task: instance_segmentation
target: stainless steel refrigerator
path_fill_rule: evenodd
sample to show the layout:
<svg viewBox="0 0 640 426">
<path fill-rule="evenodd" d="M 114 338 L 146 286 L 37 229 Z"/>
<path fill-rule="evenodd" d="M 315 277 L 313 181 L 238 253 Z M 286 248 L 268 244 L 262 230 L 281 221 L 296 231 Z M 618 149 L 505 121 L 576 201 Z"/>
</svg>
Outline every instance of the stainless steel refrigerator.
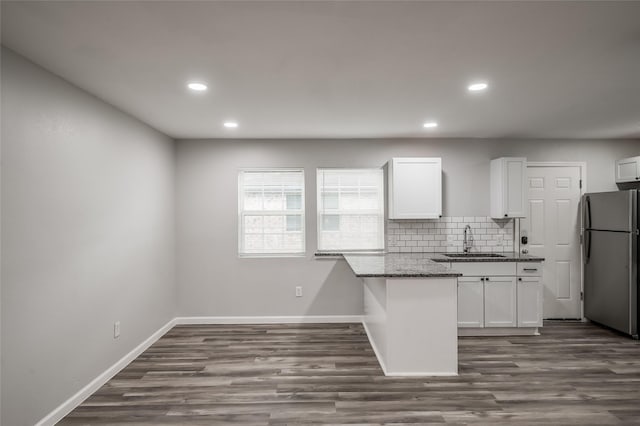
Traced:
<svg viewBox="0 0 640 426">
<path fill-rule="evenodd" d="M 592 321 L 638 338 L 639 307 L 638 256 L 639 246 L 638 229 L 640 208 L 638 190 L 584 194 L 582 202 L 583 221 L 584 311 L 585 317 Z"/>
</svg>

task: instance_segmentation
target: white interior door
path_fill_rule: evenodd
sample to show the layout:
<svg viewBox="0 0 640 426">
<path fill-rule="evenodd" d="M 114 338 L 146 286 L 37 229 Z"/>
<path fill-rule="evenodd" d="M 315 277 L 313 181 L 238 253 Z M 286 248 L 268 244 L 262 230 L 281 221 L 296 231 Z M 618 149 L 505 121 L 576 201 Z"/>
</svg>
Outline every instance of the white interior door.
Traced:
<svg viewBox="0 0 640 426">
<path fill-rule="evenodd" d="M 581 270 L 579 204 L 581 193 L 580 185 L 581 173 L 581 166 L 527 165 L 528 204 L 526 218 L 521 219 L 520 236 L 527 235 L 529 244 L 519 246 L 524 250 L 528 250 L 530 254 L 538 255 L 545 258 L 543 265 L 543 277 L 544 288 L 543 315 L 545 319 L 556 318 L 581 318 Z"/>
</svg>

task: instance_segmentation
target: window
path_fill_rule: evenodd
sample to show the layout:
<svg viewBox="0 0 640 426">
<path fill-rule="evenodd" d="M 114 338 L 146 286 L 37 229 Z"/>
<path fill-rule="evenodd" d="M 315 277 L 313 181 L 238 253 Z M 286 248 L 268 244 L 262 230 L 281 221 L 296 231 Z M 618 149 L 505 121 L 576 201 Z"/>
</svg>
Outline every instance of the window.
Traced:
<svg viewBox="0 0 640 426">
<path fill-rule="evenodd" d="M 372 250 L 384 248 L 384 202 L 383 169 L 317 169 L 318 217 L 318 250 Z"/>
<path fill-rule="evenodd" d="M 304 171 L 300 169 L 267 169 L 263 170 L 244 170 L 239 172 L 239 255 L 291 255 L 304 254 L 305 250 L 304 189 Z"/>
</svg>

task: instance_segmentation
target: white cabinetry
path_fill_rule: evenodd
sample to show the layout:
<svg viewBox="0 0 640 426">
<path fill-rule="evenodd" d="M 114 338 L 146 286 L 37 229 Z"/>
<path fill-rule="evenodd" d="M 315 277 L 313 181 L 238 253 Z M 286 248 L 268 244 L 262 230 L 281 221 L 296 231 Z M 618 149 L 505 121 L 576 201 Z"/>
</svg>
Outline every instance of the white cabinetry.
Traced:
<svg viewBox="0 0 640 426">
<path fill-rule="evenodd" d="M 525 217 L 527 193 L 526 178 L 526 166 L 527 162 L 526 158 L 517 157 L 503 157 L 497 159 L 491 160 L 490 167 L 490 213 L 492 218 L 504 218 Z"/>
<path fill-rule="evenodd" d="M 516 281 L 515 277 L 484 277 L 484 296 L 485 316 L 484 327 L 515 327 L 517 324 Z"/>
<path fill-rule="evenodd" d="M 616 183 L 635 182 L 640 181 L 640 155 L 635 157 L 627 158 L 616 161 L 615 167 L 616 179 Z"/>
<path fill-rule="evenodd" d="M 388 165 L 388 181 L 389 219 L 434 219 L 442 216 L 442 177 L 441 158 L 393 158 Z"/>
<path fill-rule="evenodd" d="M 542 318 L 543 286 L 541 278 L 541 264 L 536 262 L 459 262 L 449 266 L 465 275 L 458 279 L 458 319 L 459 335 L 482 335 L 537 334 L 537 328 L 542 326 Z"/>
<path fill-rule="evenodd" d="M 460 277 L 458 280 L 458 327 L 484 327 L 484 284 L 480 277 Z"/>
<path fill-rule="evenodd" d="M 541 327 L 543 324 L 543 284 L 541 278 L 542 268 L 540 263 L 519 263 L 517 271 L 518 279 L 517 285 L 518 327 Z"/>
<path fill-rule="evenodd" d="M 542 306 L 543 298 L 542 283 L 540 277 L 518 277 L 517 290 L 517 297 L 518 327 L 540 327 L 543 325 L 542 318 Z"/>
</svg>

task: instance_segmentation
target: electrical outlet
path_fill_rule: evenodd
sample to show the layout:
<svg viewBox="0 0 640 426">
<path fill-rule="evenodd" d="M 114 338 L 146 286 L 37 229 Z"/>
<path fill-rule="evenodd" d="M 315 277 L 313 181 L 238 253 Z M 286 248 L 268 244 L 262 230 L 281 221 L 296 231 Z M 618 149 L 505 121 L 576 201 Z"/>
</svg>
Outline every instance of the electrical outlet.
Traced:
<svg viewBox="0 0 640 426">
<path fill-rule="evenodd" d="M 120 335 L 120 322 L 118 321 L 114 323 L 113 331 L 114 337 L 114 339 L 119 337 Z"/>
<path fill-rule="evenodd" d="M 302 286 L 297 286 L 295 289 L 296 298 L 297 297 L 302 297 Z"/>
</svg>

